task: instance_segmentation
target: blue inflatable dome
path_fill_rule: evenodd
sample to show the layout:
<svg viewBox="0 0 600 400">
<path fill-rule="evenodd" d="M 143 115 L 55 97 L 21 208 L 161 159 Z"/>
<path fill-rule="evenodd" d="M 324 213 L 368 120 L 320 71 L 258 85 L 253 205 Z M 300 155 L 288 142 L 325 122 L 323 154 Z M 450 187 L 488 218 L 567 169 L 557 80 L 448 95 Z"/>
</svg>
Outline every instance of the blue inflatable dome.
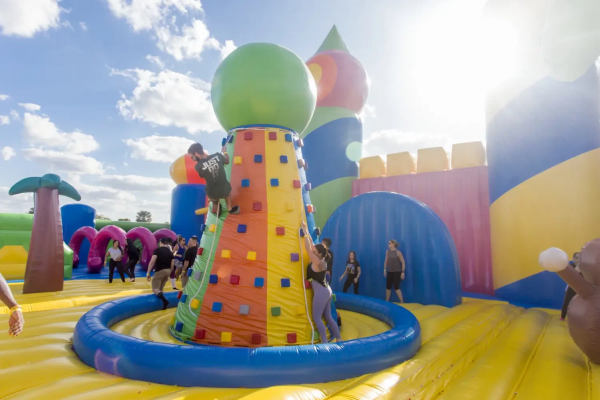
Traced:
<svg viewBox="0 0 600 400">
<path fill-rule="evenodd" d="M 403 254 L 406 261 L 406 278 L 400 286 L 405 302 L 427 304 L 434 304 L 451 307 L 462 303 L 459 263 L 456 250 L 452 237 L 442 220 L 426 205 L 408 196 L 386 192 L 372 192 L 355 197 L 340 206 L 331 216 L 324 227 L 321 238 L 331 238 L 334 257 L 332 284 L 334 291 L 342 291 L 343 283 L 338 280 L 344 271 L 349 251 L 354 251 L 361 266 L 361 275 L 359 283 L 359 294 L 385 300 L 386 279 L 383 274 L 383 267 L 389 240 L 394 239 L 400 243 L 399 249 Z M 396 294 L 392 290 L 392 301 L 398 301 Z"/>
</svg>

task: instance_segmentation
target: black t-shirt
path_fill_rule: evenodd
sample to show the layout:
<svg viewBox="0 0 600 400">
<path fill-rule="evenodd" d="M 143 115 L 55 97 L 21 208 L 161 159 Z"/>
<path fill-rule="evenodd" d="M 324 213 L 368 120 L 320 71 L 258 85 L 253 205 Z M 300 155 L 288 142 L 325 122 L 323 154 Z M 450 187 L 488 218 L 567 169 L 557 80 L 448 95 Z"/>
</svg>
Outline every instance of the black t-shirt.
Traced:
<svg viewBox="0 0 600 400">
<path fill-rule="evenodd" d="M 348 274 L 348 277 L 353 279 L 357 277 L 358 273 L 358 269 L 360 266 L 359 262 L 355 260 L 355 261 L 352 262 L 348 261 L 346 265 L 346 270 Z"/>
<path fill-rule="evenodd" d="M 139 260 L 140 258 L 140 252 L 138 248 L 134 246 L 127 246 L 127 255 L 130 260 Z"/>
<path fill-rule="evenodd" d="M 169 246 L 163 246 L 157 248 L 152 255 L 156 255 L 157 257 L 155 264 L 155 271 L 158 271 L 171 268 L 171 263 L 174 257 L 172 252 Z"/>
<path fill-rule="evenodd" d="M 330 250 L 328 250 L 328 253 L 330 257 L 328 261 L 327 262 L 327 270 L 331 275 L 333 270 L 333 265 L 334 257 L 333 252 Z"/>
<path fill-rule="evenodd" d="M 195 168 L 200 177 L 206 179 L 206 184 L 205 188 L 207 196 L 212 199 L 218 199 L 227 197 L 231 191 L 231 187 L 226 177 L 224 166 L 225 156 L 221 153 L 215 153 L 204 159 L 202 159 L 196 163 Z"/>
<path fill-rule="evenodd" d="M 199 247 L 195 246 L 193 247 L 189 247 L 186 251 L 184 257 L 184 261 L 188 261 L 188 268 L 189 268 L 193 267 L 197 254 L 198 248 Z"/>
</svg>

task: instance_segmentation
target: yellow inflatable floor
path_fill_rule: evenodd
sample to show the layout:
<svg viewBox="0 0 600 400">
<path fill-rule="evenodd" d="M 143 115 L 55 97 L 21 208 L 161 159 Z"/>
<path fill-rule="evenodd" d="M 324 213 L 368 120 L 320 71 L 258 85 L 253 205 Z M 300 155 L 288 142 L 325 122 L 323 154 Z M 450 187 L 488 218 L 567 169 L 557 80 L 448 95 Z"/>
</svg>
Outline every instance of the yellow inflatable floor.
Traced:
<svg viewBox="0 0 600 400">
<path fill-rule="evenodd" d="M 72 334 L 77 320 L 95 305 L 119 297 L 150 292 L 148 282 L 140 280 L 135 283 L 108 283 L 97 281 L 65 281 L 65 292 L 20 296 L 21 284 L 11 284 L 19 302 L 24 306 L 26 322 L 24 333 L 14 339 L 5 334 L 0 336 L 0 399 L 228 399 L 295 399 L 299 400 L 330 399 L 364 400 L 369 399 L 505 400 L 514 399 L 600 400 L 600 367 L 590 364 L 569 337 L 565 323 L 558 320 L 556 313 L 539 310 L 525 310 L 499 302 L 466 300 L 463 305 L 450 309 L 438 306 L 404 305 L 420 319 L 423 346 L 414 358 L 387 370 L 349 380 L 319 384 L 275 387 L 260 389 L 182 388 L 129 380 L 97 372 L 79 361 L 71 348 Z M 166 328 L 174 310 L 138 316 L 115 325 L 113 329 L 122 333 L 149 340 L 174 343 Z M 342 310 L 344 339 L 374 335 L 387 329 L 386 325 L 371 318 Z M 6 308 L 0 308 L 0 326 L 7 326 Z M 165 367 L 169 368 L 169 360 L 165 360 Z"/>
</svg>

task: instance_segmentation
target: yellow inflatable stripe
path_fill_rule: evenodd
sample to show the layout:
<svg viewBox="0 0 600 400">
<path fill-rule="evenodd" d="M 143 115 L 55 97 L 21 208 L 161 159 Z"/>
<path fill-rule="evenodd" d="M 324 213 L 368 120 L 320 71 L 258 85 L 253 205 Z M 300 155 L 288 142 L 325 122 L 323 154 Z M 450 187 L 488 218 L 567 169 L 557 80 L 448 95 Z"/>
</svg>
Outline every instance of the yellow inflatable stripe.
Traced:
<svg viewBox="0 0 600 400">
<path fill-rule="evenodd" d="M 490 305 L 484 302 L 470 302 L 472 303 L 463 304 L 431 317 L 421 324 L 421 328 L 422 346 L 430 340 L 440 335 L 448 329 L 454 326 L 463 320 L 484 309 L 490 307 Z"/>
<path fill-rule="evenodd" d="M 268 344 L 274 346 L 287 345 L 287 333 L 296 333 L 298 344 L 311 343 L 311 329 L 305 312 L 300 317 L 295 313 L 296 306 L 305 305 L 302 275 L 309 261 L 303 243 L 300 249 L 299 235 L 300 221 L 305 219 L 301 188 L 293 188 L 293 181 L 300 179 L 293 144 L 284 140 L 284 132 L 277 132 L 277 140 L 265 140 L 265 161 L 268 167 L 266 173 L 268 210 L 267 244 L 268 250 L 268 271 L 266 284 L 267 290 L 267 324 Z M 291 253 L 300 253 L 302 250 L 304 263 L 290 261 Z M 290 278 L 290 288 L 281 288 L 281 278 Z M 312 290 L 307 290 L 308 307 L 310 312 L 312 306 Z M 271 307 L 280 307 L 282 315 L 272 316 Z M 276 227 L 285 227 L 285 235 L 281 236 L 276 235 Z M 286 203 L 294 203 L 294 211 L 285 211 Z M 270 186 L 271 179 L 279 179 L 279 187 Z M 288 164 L 280 163 L 280 159 L 283 155 L 287 156 Z M 270 131 L 266 130 L 265 135 Z"/>
<path fill-rule="evenodd" d="M 45 335 L 41 335 L 30 338 L 22 338 L 20 334 L 17 341 L 12 337 L 8 340 L 0 342 L 0 352 L 7 350 L 24 349 L 31 348 L 50 343 L 70 343 L 73 335 L 73 332 L 65 332 L 65 333 Z M 6 323 L 1 326 L 8 326 Z"/>
<path fill-rule="evenodd" d="M 510 190 L 492 204 L 490 208 L 492 247 L 493 279 L 495 289 L 502 287 L 543 271 L 537 262 L 540 252 L 550 247 L 558 247 L 571 254 L 579 250 L 591 238 L 600 237 L 600 207 L 595 206 L 600 196 L 600 186 L 595 183 L 600 177 L 600 148 L 580 155 L 555 166 L 539 174 Z M 571 230 L 564 228 L 567 221 L 577 221 L 577 229 Z"/>
<path fill-rule="evenodd" d="M 567 325 L 553 316 L 537 351 L 521 384 L 516 391 L 518 399 L 530 400 L 539 399 L 549 400 L 576 399 L 584 400 L 589 399 L 588 375 L 588 368 L 587 359 L 574 343 L 569 335 Z"/>
<path fill-rule="evenodd" d="M 457 374 L 469 365 L 479 352 L 484 348 L 515 318 L 519 311 L 516 307 L 505 305 L 495 305 L 483 309 L 479 312 L 472 314 L 453 327 L 446 326 L 443 334 L 427 342 L 412 359 L 397 366 L 373 375 L 362 384 L 332 397 L 332 399 L 348 399 L 357 400 L 378 398 L 385 399 L 410 398 L 427 398 L 441 390 L 447 385 L 450 380 L 449 375 Z M 446 322 L 452 324 L 457 320 L 451 313 Z M 423 328 L 427 329 L 428 321 L 437 318 L 431 318 L 423 322 Z M 439 320 L 431 323 L 441 325 L 443 321 Z M 468 307 L 464 311 L 470 311 Z"/>
<path fill-rule="evenodd" d="M 109 386 L 124 380 L 123 379 L 109 374 L 100 374 L 95 371 L 65 378 L 32 387 L 19 392 L 5 398 L 5 400 L 37 400 L 41 399 L 48 400 L 55 400 L 62 399 L 102 387 Z"/>
<path fill-rule="evenodd" d="M 591 391 L 590 396 L 590 400 L 600 400 L 600 365 L 592 364 L 588 362 L 590 370 L 589 379 L 590 377 L 590 389 Z"/>
<path fill-rule="evenodd" d="M 31 364 L 27 364 L 4 369 L 0 375 L 0 398 L 19 391 L 34 385 L 43 384 L 67 377 L 87 372 L 93 370 L 81 362 L 74 353 L 69 356 L 53 358 Z"/>
<path fill-rule="evenodd" d="M 435 305 L 427 305 L 429 306 L 421 307 L 412 311 L 413 314 L 419 321 L 421 323 L 429 318 L 430 318 L 447 311 L 449 309 L 446 307 Z"/>
<path fill-rule="evenodd" d="M 526 370 L 549 320 L 549 316 L 543 312 L 530 310 L 521 314 L 498 339 L 488 351 L 484 354 L 461 376 L 450 384 L 448 389 L 435 400 L 479 400 L 483 399 L 492 400 L 508 400 L 514 392 L 523 374 Z"/>
<path fill-rule="evenodd" d="M 25 364 L 34 363 L 48 359 L 53 358 L 73 355 L 71 343 L 49 343 L 33 348 L 21 349 L 5 350 L 0 353 L 0 369 L 4 370 L 5 369 Z"/>
<path fill-rule="evenodd" d="M 169 386 L 145 382 L 129 380 L 124 380 L 113 385 L 110 385 L 87 391 L 76 395 L 78 400 L 96 399 L 106 399 L 123 400 L 132 398 L 139 399 L 153 399 L 161 395 L 175 392 L 180 389 L 175 386 Z"/>
<path fill-rule="evenodd" d="M 317 389 L 302 387 L 304 386 L 293 386 L 279 386 L 262 389 L 241 398 L 241 400 L 263 400 L 267 399 L 304 400 L 318 400 L 327 398 L 326 394 Z"/>
<path fill-rule="evenodd" d="M 54 293 L 56 292 L 22 295 L 22 283 L 9 284 L 16 300 L 22 307 L 24 312 L 43 311 L 86 306 L 94 306 L 117 298 L 135 295 L 151 293 L 151 286 L 147 281 L 139 279 L 134 283 L 116 283 L 110 284 L 97 280 L 83 280 L 69 281 L 65 282 L 65 291 Z M 0 314 L 8 314 L 8 308 L 3 305 L 0 309 Z M 173 290 L 170 288 L 164 288 L 168 292 Z"/>
</svg>

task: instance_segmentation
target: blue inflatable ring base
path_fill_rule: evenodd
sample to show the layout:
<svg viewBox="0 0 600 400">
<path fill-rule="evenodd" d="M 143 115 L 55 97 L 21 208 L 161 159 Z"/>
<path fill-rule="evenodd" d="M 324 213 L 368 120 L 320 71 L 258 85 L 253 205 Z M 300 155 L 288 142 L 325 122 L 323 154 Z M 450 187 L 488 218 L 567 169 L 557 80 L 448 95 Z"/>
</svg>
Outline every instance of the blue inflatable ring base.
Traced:
<svg viewBox="0 0 600 400">
<path fill-rule="evenodd" d="M 419 322 L 411 312 L 395 304 L 361 296 L 337 293 L 336 306 L 340 309 L 361 313 L 380 320 L 391 326 L 390 330 L 375 336 L 336 343 L 296 346 L 251 348 L 204 346 L 189 346 L 151 342 L 124 335 L 110 330 L 112 325 L 136 315 L 157 311 L 162 308 L 162 303 L 155 295 L 148 295 L 124 298 L 102 304 L 87 312 L 78 322 L 74 331 L 73 346 L 76 353 L 85 364 L 100 371 L 130 379 L 187 387 L 258 388 L 280 385 L 318 383 L 341 380 L 376 372 L 396 365 L 412 357 L 420 349 L 421 339 Z M 172 308 L 177 305 L 177 292 L 165 294 Z"/>
</svg>

